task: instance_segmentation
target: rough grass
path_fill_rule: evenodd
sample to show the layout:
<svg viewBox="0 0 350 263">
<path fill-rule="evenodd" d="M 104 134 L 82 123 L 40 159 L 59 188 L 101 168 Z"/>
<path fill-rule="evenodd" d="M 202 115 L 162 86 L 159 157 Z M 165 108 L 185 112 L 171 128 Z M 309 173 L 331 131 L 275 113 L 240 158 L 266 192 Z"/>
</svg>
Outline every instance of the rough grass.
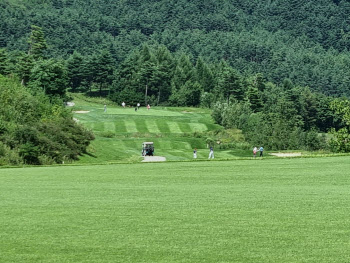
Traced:
<svg viewBox="0 0 350 263">
<path fill-rule="evenodd" d="M 208 263 L 217 262 L 296 262 L 328 263 L 333 262 L 350 262 L 350 251 L 349 232 L 350 226 L 349 209 L 350 199 L 349 188 L 350 182 L 348 172 L 350 168 L 349 157 L 333 157 L 327 158 L 246 160 L 205 162 L 174 162 L 151 164 L 130 164 L 83 166 L 46 167 L 15 169 L 0 169 L 1 226 L 0 237 L 0 262 L 192 262 Z"/>
</svg>

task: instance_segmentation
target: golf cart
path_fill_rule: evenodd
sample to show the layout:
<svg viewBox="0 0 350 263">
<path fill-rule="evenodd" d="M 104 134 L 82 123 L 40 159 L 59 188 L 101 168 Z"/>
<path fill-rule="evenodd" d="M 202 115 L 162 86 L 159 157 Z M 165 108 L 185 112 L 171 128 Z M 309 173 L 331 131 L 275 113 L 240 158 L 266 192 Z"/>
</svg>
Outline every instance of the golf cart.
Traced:
<svg viewBox="0 0 350 263">
<path fill-rule="evenodd" d="M 143 142 L 142 145 L 142 156 L 153 156 L 154 152 L 154 147 L 153 142 Z"/>
</svg>

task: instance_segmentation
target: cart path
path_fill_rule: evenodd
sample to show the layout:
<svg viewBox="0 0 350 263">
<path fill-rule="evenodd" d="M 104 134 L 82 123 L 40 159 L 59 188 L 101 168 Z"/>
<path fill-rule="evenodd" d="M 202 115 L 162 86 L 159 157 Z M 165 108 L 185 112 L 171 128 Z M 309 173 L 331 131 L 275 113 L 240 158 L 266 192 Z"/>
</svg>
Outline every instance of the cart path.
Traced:
<svg viewBox="0 0 350 263">
<path fill-rule="evenodd" d="M 161 162 L 166 161 L 166 157 L 158 156 L 144 156 L 144 160 L 141 162 Z"/>
<path fill-rule="evenodd" d="M 296 152 L 294 153 L 270 153 L 268 154 L 276 156 L 279 157 L 295 157 L 300 156 L 303 154 L 300 152 Z"/>
</svg>

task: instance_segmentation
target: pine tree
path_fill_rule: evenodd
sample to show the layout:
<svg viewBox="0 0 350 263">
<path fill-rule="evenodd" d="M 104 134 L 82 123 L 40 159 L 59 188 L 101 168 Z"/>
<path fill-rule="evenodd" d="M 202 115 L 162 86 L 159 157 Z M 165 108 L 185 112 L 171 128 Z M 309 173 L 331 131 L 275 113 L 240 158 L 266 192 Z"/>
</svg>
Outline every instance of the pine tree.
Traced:
<svg viewBox="0 0 350 263">
<path fill-rule="evenodd" d="M 73 55 L 71 55 L 67 61 L 67 66 L 69 81 L 71 87 L 73 92 L 75 92 L 81 85 L 84 80 L 84 57 L 79 53 L 74 51 Z"/>
<path fill-rule="evenodd" d="M 5 49 L 0 49 L 0 74 L 5 75 L 6 71 L 7 63 L 7 53 Z"/>
<path fill-rule="evenodd" d="M 157 105 L 162 101 L 167 101 L 170 95 L 171 91 L 171 80 L 173 76 L 174 66 L 174 60 L 170 52 L 165 46 L 160 46 L 155 52 L 155 57 L 157 62 L 157 66 L 155 71 L 152 77 L 152 82 L 158 90 L 157 101 Z"/>
<path fill-rule="evenodd" d="M 261 111 L 263 104 L 260 96 L 259 95 L 259 91 L 256 87 L 250 86 L 247 91 L 246 94 L 247 100 L 249 101 L 251 109 L 255 112 L 257 112 Z"/>
<path fill-rule="evenodd" d="M 102 50 L 100 54 L 98 54 L 95 63 L 94 62 L 95 68 L 95 82 L 99 84 L 100 91 L 100 95 L 102 95 L 102 89 L 107 85 L 112 83 L 113 78 L 113 74 L 115 67 L 115 62 L 112 57 L 108 50 Z"/>
<path fill-rule="evenodd" d="M 21 80 L 22 85 L 27 85 L 30 79 L 30 77 L 31 71 L 34 65 L 34 59 L 32 55 L 24 54 L 19 59 L 19 61 L 16 68 L 16 72 L 20 78 Z"/>
<path fill-rule="evenodd" d="M 0 48 L 6 47 L 7 43 L 5 42 L 7 42 L 5 36 L 1 35 L 1 32 L 0 35 Z"/>
<path fill-rule="evenodd" d="M 257 74 L 256 74 L 254 82 L 254 86 L 261 92 L 263 92 L 265 88 L 265 80 L 263 74 L 259 73 Z"/>
<path fill-rule="evenodd" d="M 244 98 L 244 92 L 242 82 L 240 77 L 236 71 L 229 66 L 224 62 L 222 62 L 220 67 L 221 67 L 218 78 L 218 85 L 217 89 L 220 95 L 221 94 L 227 101 L 228 104 L 230 100 L 231 96 L 236 99 L 240 101 Z"/>
<path fill-rule="evenodd" d="M 207 92 L 212 92 L 214 88 L 215 84 L 215 82 L 214 77 L 212 72 L 205 62 L 203 60 L 201 57 L 199 57 L 196 64 L 196 79 L 198 83 L 202 86 L 204 91 Z"/>
<path fill-rule="evenodd" d="M 42 28 L 38 27 L 39 26 L 32 25 L 31 28 L 31 34 L 29 40 L 29 50 L 28 54 L 32 55 L 34 58 L 35 59 L 43 58 L 44 56 L 44 52 L 46 51 L 47 47 L 46 41 L 43 33 Z"/>
<path fill-rule="evenodd" d="M 34 90 L 41 89 L 48 95 L 53 96 L 58 96 L 62 97 L 66 94 L 66 90 L 68 82 L 68 78 L 67 71 L 63 62 L 61 61 L 57 61 L 53 59 L 47 60 L 41 60 L 37 61 L 31 71 L 30 80 L 28 86 Z"/>
</svg>

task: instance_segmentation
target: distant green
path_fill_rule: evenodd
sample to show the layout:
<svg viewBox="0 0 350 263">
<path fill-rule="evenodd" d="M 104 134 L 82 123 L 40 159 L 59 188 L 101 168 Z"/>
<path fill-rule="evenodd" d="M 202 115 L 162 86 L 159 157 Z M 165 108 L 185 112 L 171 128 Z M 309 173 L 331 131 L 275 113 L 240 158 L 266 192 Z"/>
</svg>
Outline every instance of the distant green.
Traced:
<svg viewBox="0 0 350 263">
<path fill-rule="evenodd" d="M 193 160 L 193 149 L 198 148 L 198 159 L 207 159 L 209 152 L 206 144 L 207 132 L 223 129 L 222 127 L 215 124 L 210 115 L 210 110 L 198 108 L 153 107 L 149 110 L 142 106 L 136 113 L 134 108 L 129 107 L 123 108 L 113 104 L 107 106 L 107 112 L 104 112 L 103 104 L 98 99 L 88 102 L 86 97 L 75 95 L 75 105 L 73 109 L 75 118 L 83 125 L 93 131 L 96 138 L 88 149 L 88 154 L 81 156 L 78 163 L 82 163 L 131 162 L 140 161 L 142 142 L 149 141 L 154 142 L 155 148 L 155 155 L 166 157 L 168 161 Z M 216 158 L 221 159 L 226 159 L 238 157 L 251 157 L 250 149 L 247 151 L 235 149 L 219 150 L 219 146 L 215 146 Z"/>
</svg>

